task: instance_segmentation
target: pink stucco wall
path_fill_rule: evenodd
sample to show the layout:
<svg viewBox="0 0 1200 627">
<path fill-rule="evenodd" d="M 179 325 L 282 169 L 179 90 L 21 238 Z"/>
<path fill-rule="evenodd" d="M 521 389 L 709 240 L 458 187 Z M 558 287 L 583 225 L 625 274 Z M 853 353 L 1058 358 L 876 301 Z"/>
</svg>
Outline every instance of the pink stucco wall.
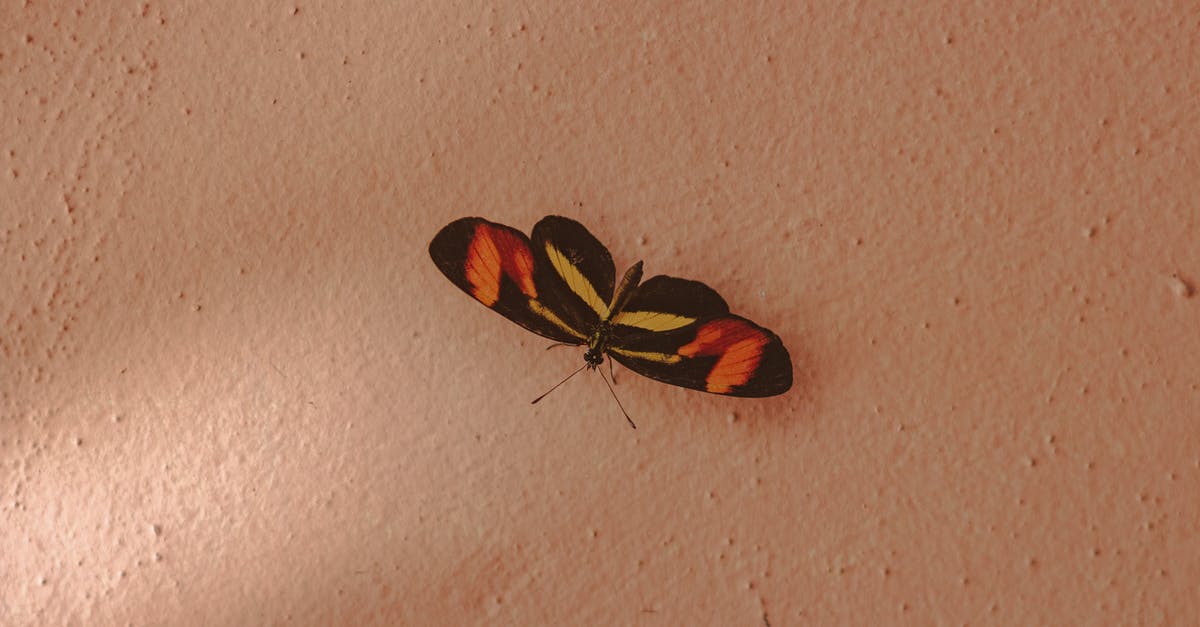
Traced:
<svg viewBox="0 0 1200 627">
<path fill-rule="evenodd" d="M 1200 132 L 1200 28 L 1194 4 L 1072 1 L 1019 7 L 938 3 L 391 3 L 98 3 L 4 2 L 0 22 L 0 624 L 767 624 L 1185 624 L 1200 615 Z M 525 229 L 550 212 L 578 218 L 609 246 L 620 269 L 640 259 L 648 270 L 707 281 L 741 313 L 780 334 L 795 360 L 796 387 L 784 397 L 742 401 L 677 389 L 618 371 L 618 389 L 640 428 L 630 430 L 597 377 L 579 377 L 534 407 L 528 401 L 583 361 L 474 304 L 436 272 L 425 245 L 445 222 L 476 214 Z"/>
</svg>

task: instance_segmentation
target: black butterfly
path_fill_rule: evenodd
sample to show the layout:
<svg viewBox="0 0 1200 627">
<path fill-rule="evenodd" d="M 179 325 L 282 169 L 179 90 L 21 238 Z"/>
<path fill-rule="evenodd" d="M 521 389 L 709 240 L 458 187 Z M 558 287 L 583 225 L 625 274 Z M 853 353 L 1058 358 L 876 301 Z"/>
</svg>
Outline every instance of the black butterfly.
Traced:
<svg viewBox="0 0 1200 627">
<path fill-rule="evenodd" d="M 564 344 L 586 345 L 585 366 L 594 369 L 603 362 L 605 354 L 634 372 L 673 385 L 731 396 L 760 397 L 782 394 L 792 386 L 792 370 L 789 354 L 776 334 L 744 318 L 731 314 L 725 301 L 711 288 L 700 282 L 659 275 L 642 282 L 642 261 L 631 266 L 617 284 L 614 264 L 608 250 L 577 221 L 558 216 L 546 216 L 533 227 L 532 238 L 513 228 L 475 217 L 458 219 L 444 227 L 428 246 L 433 261 L 450 280 L 481 303 L 531 331 Z"/>
</svg>

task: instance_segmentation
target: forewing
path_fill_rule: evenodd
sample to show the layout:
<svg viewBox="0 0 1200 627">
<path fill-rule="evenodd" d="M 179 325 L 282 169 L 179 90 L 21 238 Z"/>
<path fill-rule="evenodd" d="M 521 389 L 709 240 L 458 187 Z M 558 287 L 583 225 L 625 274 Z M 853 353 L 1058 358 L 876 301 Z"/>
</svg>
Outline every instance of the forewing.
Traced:
<svg viewBox="0 0 1200 627">
<path fill-rule="evenodd" d="M 514 228 L 473 217 L 456 220 L 442 229 L 430 243 L 429 250 L 432 259 L 442 273 L 461 289 L 481 303 L 529 330 L 557 341 L 577 344 L 586 341 L 586 330 L 565 320 L 553 298 L 543 292 L 544 276 L 549 268 L 534 255 L 529 238 Z"/>
<path fill-rule="evenodd" d="M 787 391 L 793 382 L 790 356 L 777 335 L 745 318 L 729 314 L 727 305 L 716 292 L 702 283 L 658 275 L 643 283 L 622 310 L 613 316 L 608 355 L 627 368 L 645 376 L 673 385 L 725 395 L 755 397 L 776 395 Z"/>
<path fill-rule="evenodd" d="M 584 227 L 576 221 L 558 216 L 547 216 L 535 225 L 532 232 L 532 247 L 537 269 L 536 285 L 545 303 L 554 303 L 556 311 L 571 328 L 584 330 L 587 336 L 601 321 L 608 317 L 615 279 L 615 268 L 609 251 Z"/>
</svg>

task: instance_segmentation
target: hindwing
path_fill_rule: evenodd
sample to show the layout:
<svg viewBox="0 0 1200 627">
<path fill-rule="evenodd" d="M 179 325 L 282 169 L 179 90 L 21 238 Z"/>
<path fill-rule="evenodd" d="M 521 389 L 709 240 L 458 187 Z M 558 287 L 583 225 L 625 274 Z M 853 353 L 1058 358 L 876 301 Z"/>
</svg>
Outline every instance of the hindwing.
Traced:
<svg viewBox="0 0 1200 627">
<path fill-rule="evenodd" d="M 538 270 L 537 285 L 547 303 L 554 303 L 565 321 L 574 328 L 582 330 L 588 337 L 608 315 L 614 287 L 615 267 L 609 251 L 579 222 L 559 216 L 546 216 L 535 225 L 532 232 L 532 250 Z"/>
<path fill-rule="evenodd" d="M 438 269 L 458 287 L 484 305 L 529 330 L 557 341 L 578 344 L 586 340 L 588 330 L 578 326 L 577 315 L 565 310 L 554 294 L 547 295 L 547 283 L 550 267 L 535 254 L 528 237 L 516 229 L 479 218 L 473 217 L 456 220 L 442 229 L 430 243 L 429 252 Z"/>
</svg>

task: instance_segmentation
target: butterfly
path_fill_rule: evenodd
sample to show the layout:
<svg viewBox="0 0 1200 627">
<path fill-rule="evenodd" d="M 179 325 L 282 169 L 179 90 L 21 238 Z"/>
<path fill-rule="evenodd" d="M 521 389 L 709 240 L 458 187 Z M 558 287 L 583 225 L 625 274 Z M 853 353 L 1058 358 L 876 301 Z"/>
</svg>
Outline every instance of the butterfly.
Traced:
<svg viewBox="0 0 1200 627">
<path fill-rule="evenodd" d="M 442 228 L 428 246 L 434 264 L 452 282 L 476 300 L 519 325 L 560 344 L 586 346 L 583 368 L 597 369 L 606 355 L 633 372 L 672 385 L 730 396 L 763 397 L 785 393 L 793 384 L 790 355 L 777 335 L 747 319 L 730 313 L 725 300 L 705 283 L 658 274 L 642 282 L 643 264 L 638 260 L 617 283 L 614 263 L 608 250 L 579 222 L 560 216 L 546 216 L 534 226 L 531 237 L 514 228 L 477 217 L 460 218 Z"/>
</svg>

